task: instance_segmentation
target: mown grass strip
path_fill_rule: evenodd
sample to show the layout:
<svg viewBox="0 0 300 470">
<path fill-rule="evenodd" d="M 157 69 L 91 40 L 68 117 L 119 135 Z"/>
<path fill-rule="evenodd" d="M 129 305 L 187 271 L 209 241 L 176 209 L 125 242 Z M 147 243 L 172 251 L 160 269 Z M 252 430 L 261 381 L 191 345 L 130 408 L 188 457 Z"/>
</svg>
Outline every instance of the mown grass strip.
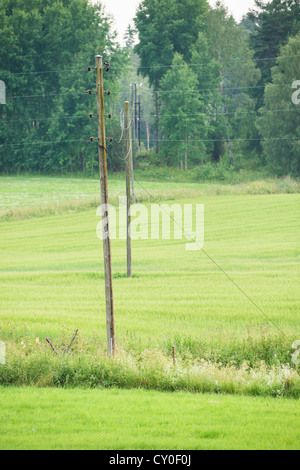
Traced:
<svg viewBox="0 0 300 470">
<path fill-rule="evenodd" d="M 246 397 L 204 394 L 198 395 L 183 392 L 173 393 L 140 390 L 98 389 L 89 390 L 80 388 L 70 389 L 5 388 L 0 387 L 1 410 L 0 449 L 71 449 L 118 450 L 122 455 L 122 450 L 142 450 L 147 449 L 170 450 L 226 450 L 236 449 L 265 450 L 298 450 L 300 441 L 299 426 L 299 404 L 293 400 L 255 397 Z"/>
</svg>

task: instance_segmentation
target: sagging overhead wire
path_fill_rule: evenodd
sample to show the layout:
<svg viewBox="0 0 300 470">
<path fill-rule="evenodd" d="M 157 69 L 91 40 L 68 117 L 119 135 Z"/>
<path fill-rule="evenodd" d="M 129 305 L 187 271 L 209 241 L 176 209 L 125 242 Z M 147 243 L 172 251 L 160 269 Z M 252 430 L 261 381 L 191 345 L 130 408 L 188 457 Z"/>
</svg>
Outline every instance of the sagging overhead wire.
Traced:
<svg viewBox="0 0 300 470">
<path fill-rule="evenodd" d="M 72 120 L 81 119 L 92 118 L 97 116 L 97 114 L 89 113 L 88 115 L 70 116 L 58 116 L 46 118 L 39 118 L 37 117 L 33 118 L 5 120 L 0 120 L 4 124 L 31 122 L 42 122 L 62 120 Z M 260 109 L 259 112 L 261 114 L 273 114 L 288 112 L 299 112 L 300 109 L 296 108 L 278 109 L 268 110 Z M 219 115 L 224 115 L 224 112 L 218 112 L 204 113 L 198 112 L 200 113 L 192 113 L 188 114 L 188 118 L 200 116 L 203 117 L 213 117 Z M 242 115 L 255 115 L 258 113 L 254 110 L 250 111 L 243 111 L 239 110 L 234 111 L 226 112 L 226 116 L 235 114 Z M 180 114 L 143 114 L 144 117 L 152 117 L 156 119 L 164 117 L 176 117 Z M 121 126 L 122 133 L 118 143 L 122 140 L 124 131 L 127 130 Z M 111 120 L 111 114 L 105 115 Z"/>
<path fill-rule="evenodd" d="M 69 72 L 79 72 L 90 71 L 94 69 L 94 67 L 82 67 L 80 68 L 62 69 L 46 71 L 25 71 L 19 72 L 1 71 L 0 76 L 3 75 L 12 76 L 17 75 L 30 75 L 49 74 Z M 158 68 L 171 68 L 175 67 L 171 64 L 157 64 L 150 66 L 141 66 L 137 67 L 133 66 L 127 66 L 127 69 L 134 70 L 138 70 Z M 220 61 L 216 62 L 215 61 L 216 65 L 221 64 L 225 64 L 229 65 L 232 64 L 236 64 L 240 65 L 242 64 L 246 64 L 250 61 L 245 61 L 242 59 L 233 59 L 230 61 Z M 189 67 L 193 68 L 202 67 L 207 65 L 211 65 L 211 61 L 208 61 L 195 64 L 190 64 L 186 63 L 181 65 L 177 65 L 176 68 L 181 67 Z M 278 59 L 278 55 L 269 57 L 261 58 L 257 58 L 253 57 L 252 60 L 255 62 L 259 62 L 270 61 Z M 285 58 L 294 58 L 299 57 L 300 59 L 300 54 L 294 54 L 296 55 L 285 56 Z"/>
<path fill-rule="evenodd" d="M 4 120 L 0 121 L 4 124 L 8 124 L 22 122 L 42 122 L 46 121 L 46 122 L 50 121 L 65 120 L 70 120 L 83 119 L 96 117 L 97 116 L 92 113 L 91 113 L 87 115 L 71 116 L 57 116 L 49 118 L 28 118 L 21 120 L 7 120 L 9 121 Z"/>
<path fill-rule="evenodd" d="M 11 100 L 20 99 L 37 98 L 58 97 L 56 96 L 84 95 L 96 93 L 96 90 L 89 90 L 87 91 L 76 91 L 61 93 L 53 93 L 45 94 L 45 93 L 30 95 L 12 95 L 7 97 L 7 99 L 13 99 Z M 165 90 L 161 90 L 157 91 L 158 95 L 185 93 L 194 94 L 192 93 L 211 92 L 219 92 L 221 88 L 205 88 L 187 89 Z M 257 85 L 255 86 L 250 86 L 224 87 L 223 92 L 226 96 L 226 91 L 235 91 L 256 89 L 260 89 L 265 88 L 265 85 Z M 292 84 L 271 84 L 275 87 L 281 88 L 284 87 L 292 88 Z M 155 93 L 141 88 L 143 91 L 151 96 L 155 96 Z M 122 91 L 120 92 L 115 92 L 114 95 L 122 95 L 125 93 Z M 111 91 L 107 90 L 104 94 L 110 95 Z"/>
<path fill-rule="evenodd" d="M 93 142 L 99 139 L 92 137 L 88 139 L 75 139 L 55 141 L 46 141 L 26 142 L 22 142 L 11 144 L 0 144 L 0 148 L 5 147 L 11 147 L 20 146 L 27 145 L 25 146 L 36 145 L 47 145 L 65 143 L 78 142 Z M 244 142 L 259 141 L 261 142 L 266 141 L 299 141 L 300 139 L 299 137 L 271 137 L 269 138 L 241 138 L 231 139 L 231 142 L 236 142 L 240 141 Z M 160 139 L 150 138 L 150 142 L 155 142 L 166 143 L 171 142 L 186 143 L 186 139 Z M 194 139 L 190 138 L 189 142 L 190 144 L 198 142 L 223 142 L 225 138 L 221 139 Z M 112 137 L 106 138 L 110 143 L 114 140 Z"/>
<path fill-rule="evenodd" d="M 209 91 L 207 92 L 214 91 L 219 91 L 220 93 L 220 87 L 216 88 L 198 88 L 194 90 L 183 89 L 169 90 L 161 90 L 157 91 L 158 95 L 165 94 L 180 93 L 178 92 L 187 93 L 199 93 Z M 226 94 L 226 91 L 230 90 L 231 91 L 248 90 L 265 88 L 265 85 L 257 85 L 255 86 L 244 86 L 228 87 L 224 86 L 223 89 L 223 94 Z M 292 88 L 292 84 L 288 83 L 289 84 L 286 83 L 282 84 L 272 84 L 272 86 L 281 88 L 283 87 L 287 87 Z"/>
<path fill-rule="evenodd" d="M 231 142 L 243 141 L 247 142 L 256 141 L 279 141 L 288 140 L 299 141 L 300 137 L 272 137 L 268 138 L 239 138 L 231 139 L 230 138 Z M 160 139 L 150 138 L 150 141 L 155 142 L 186 142 L 186 139 Z M 194 139 L 190 138 L 189 142 L 223 142 L 225 138 L 221 139 Z"/>
<path fill-rule="evenodd" d="M 91 71 L 95 68 L 90 66 L 89 67 L 81 68 L 76 68 L 66 69 L 62 68 L 57 70 L 37 71 L 24 71 L 20 72 L 2 71 L 1 70 L 0 75 L 14 76 L 25 75 L 36 75 L 53 74 L 57 73 L 57 74 L 61 73 L 70 72 L 82 72 Z"/>
<path fill-rule="evenodd" d="M 7 144 L 0 144 L 0 148 L 5 147 L 17 147 L 26 146 L 45 145 L 50 145 L 66 143 L 72 143 L 77 142 L 77 143 L 86 141 L 83 139 L 71 139 L 69 140 L 49 141 L 23 142 Z"/>
<path fill-rule="evenodd" d="M 188 63 L 172 65 L 172 64 L 166 65 L 168 64 L 156 64 L 149 66 L 129 67 L 134 70 L 151 69 L 159 68 L 188 67 L 192 68 L 203 67 L 208 65 L 211 66 L 213 62 L 208 61 L 196 64 L 190 64 Z M 249 61 L 245 61 L 241 59 L 233 59 L 230 61 L 215 61 L 215 65 L 219 65 L 224 64 L 229 65 L 236 64 L 240 65 L 249 63 Z M 253 62 L 257 62 L 270 61 L 278 59 L 278 56 L 271 56 L 273 57 L 259 58 L 252 57 Z M 296 55 L 285 56 L 285 58 L 294 58 L 299 57 L 300 59 L 300 54 L 294 54 Z"/>
<path fill-rule="evenodd" d="M 42 98 L 51 97 L 62 96 L 75 95 L 73 96 L 80 95 L 86 95 L 87 93 L 88 92 L 73 91 L 75 92 L 59 93 L 42 94 L 30 95 L 18 95 L 8 96 L 7 99 L 16 99 L 35 98 Z"/>
<path fill-rule="evenodd" d="M 162 209 L 182 231 L 182 232 L 186 237 L 188 239 L 192 242 L 196 244 L 203 253 L 229 280 L 255 307 L 287 340 L 288 338 L 286 335 L 278 326 L 262 309 L 234 280 L 212 257 L 212 256 L 208 254 L 206 250 L 198 244 L 196 239 L 187 234 L 184 229 L 170 213 L 170 212 L 165 209 L 149 192 L 134 176 L 134 181 L 146 192 L 152 201 L 159 205 Z"/>
<path fill-rule="evenodd" d="M 274 114 L 284 112 L 299 112 L 300 110 L 300 109 L 294 108 L 286 108 L 288 109 L 268 110 L 260 109 L 259 112 L 260 114 L 269 113 Z M 199 112 L 201 113 L 189 113 L 186 119 L 193 117 L 199 116 L 206 117 L 214 117 L 218 115 L 220 115 L 224 116 L 224 112 L 212 112 L 208 114 Z M 234 114 L 241 115 L 253 115 L 251 114 L 257 115 L 257 111 L 254 110 L 250 111 L 242 111 L 238 109 L 235 111 L 230 112 L 226 111 L 226 116 L 231 115 L 236 115 Z M 161 118 L 164 117 L 176 117 L 180 116 L 181 118 L 181 115 L 177 114 L 145 114 L 142 116 L 147 117 Z M 184 117 L 183 120 L 185 119 Z"/>
</svg>

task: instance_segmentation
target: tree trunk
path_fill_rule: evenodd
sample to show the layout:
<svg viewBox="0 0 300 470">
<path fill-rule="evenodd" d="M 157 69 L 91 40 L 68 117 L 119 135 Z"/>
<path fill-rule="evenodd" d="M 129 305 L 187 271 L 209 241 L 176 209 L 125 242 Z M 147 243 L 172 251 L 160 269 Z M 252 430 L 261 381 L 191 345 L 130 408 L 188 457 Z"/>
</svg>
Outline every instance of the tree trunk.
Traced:
<svg viewBox="0 0 300 470">
<path fill-rule="evenodd" d="M 223 101 L 223 113 L 225 121 L 226 129 L 226 136 L 228 152 L 230 160 L 230 164 L 232 165 L 234 164 L 234 160 L 231 147 L 231 143 L 228 130 L 228 123 L 226 115 L 227 114 L 226 103 L 225 98 L 223 98 L 224 94 L 224 92 L 223 94 L 224 88 L 223 81 L 221 81 L 221 86 L 220 84 L 221 89 L 221 93 Z"/>
<path fill-rule="evenodd" d="M 230 164 L 233 165 L 234 165 L 234 160 L 231 147 L 231 143 L 228 130 L 228 124 L 226 116 L 226 105 L 224 101 L 224 109 L 223 109 L 225 121 L 226 129 L 226 136 L 228 152 L 230 160 Z"/>
</svg>

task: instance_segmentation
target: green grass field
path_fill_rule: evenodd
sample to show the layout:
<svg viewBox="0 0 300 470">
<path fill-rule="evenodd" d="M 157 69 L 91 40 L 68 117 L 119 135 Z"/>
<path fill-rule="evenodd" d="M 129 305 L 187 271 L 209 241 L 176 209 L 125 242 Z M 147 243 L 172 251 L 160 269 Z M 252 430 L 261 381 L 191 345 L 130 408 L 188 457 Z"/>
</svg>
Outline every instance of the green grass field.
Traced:
<svg viewBox="0 0 300 470">
<path fill-rule="evenodd" d="M 185 251 L 186 240 L 133 240 L 133 279 L 126 279 L 126 243 L 116 239 L 112 245 L 114 281 L 116 336 L 119 355 L 114 366 L 104 358 L 106 343 L 105 307 L 102 244 L 96 236 L 96 227 L 100 220 L 95 208 L 80 203 L 87 198 L 97 198 L 97 180 L 76 180 L 15 177 L 0 179 L 2 211 L 17 207 L 10 220 L 0 222 L 0 339 L 7 343 L 7 366 L 0 366 L 0 384 L 30 385 L 101 386 L 132 388 L 137 387 L 167 390 L 211 391 L 265 396 L 260 398 L 251 397 L 152 392 L 139 390 L 63 390 L 27 388 L 1 388 L 5 427 L 0 439 L 0 448 L 64 448 L 113 448 L 142 448 L 183 448 L 295 448 L 299 401 L 267 397 L 268 395 L 299 397 L 299 380 L 291 359 L 291 342 L 300 338 L 299 320 L 300 194 L 248 194 L 205 188 L 193 183 L 142 182 L 147 190 L 166 202 L 205 204 L 205 251 L 264 312 L 265 317 L 202 251 Z M 114 409 L 117 396 L 123 425 L 107 436 L 96 432 L 97 418 L 90 430 L 85 422 L 87 414 L 77 411 L 77 435 L 72 434 L 69 440 L 57 438 L 64 432 L 63 413 L 58 418 L 59 424 L 47 432 L 47 396 L 50 404 L 58 400 L 74 407 L 78 397 L 87 393 L 91 399 L 89 416 L 99 416 L 93 409 L 104 395 Z M 182 429 L 173 440 L 164 434 L 163 442 L 158 436 L 167 429 L 160 423 L 150 431 L 151 411 L 147 412 L 149 397 L 156 403 L 163 417 L 173 405 L 174 416 L 168 424 Z M 67 365 L 56 360 L 44 339 L 48 335 L 59 347 L 66 343 L 76 328 L 80 331 Z M 122 403 L 128 403 L 128 397 L 146 412 L 138 414 L 145 420 L 126 438 L 129 415 Z M 35 408 L 30 405 L 34 393 L 39 395 L 43 412 L 39 413 L 42 434 L 27 435 L 26 426 L 33 426 Z M 225 408 L 217 414 L 214 430 L 210 422 L 209 401 L 220 400 Z M 124 182 L 120 175 L 109 182 L 113 198 L 123 192 Z M 172 363 L 171 346 L 175 345 L 178 364 L 176 371 L 166 372 Z M 183 400 L 186 407 L 185 416 L 193 416 L 192 423 L 179 419 Z M 288 410 L 292 410 L 295 427 L 288 432 Z M 16 399 L 20 400 L 20 414 L 17 418 L 12 406 Z M 246 427 L 238 418 L 237 410 L 244 410 Z M 202 409 L 203 421 L 194 416 L 197 405 Z M 52 203 L 63 206 L 63 213 L 55 214 Z M 262 417 L 260 427 L 256 437 L 257 421 Z M 36 210 L 25 212 L 31 203 Z M 25 424 L 18 426 L 20 416 Z M 211 432 L 215 438 L 204 437 Z M 96 358 L 101 357 L 101 368 Z"/>
<path fill-rule="evenodd" d="M 0 221 L 23 219 L 38 216 L 74 212 L 97 206 L 100 202 L 100 184 L 97 178 L 26 176 L 0 176 Z M 206 195 L 237 194 L 300 194 L 300 183 L 289 178 L 261 180 L 260 174 L 254 172 L 249 175 L 236 173 L 238 181 L 233 184 L 233 177 L 222 182 L 209 182 L 198 180 L 192 172 L 180 173 L 165 169 L 156 169 L 152 168 L 150 174 L 154 175 L 154 179 L 149 178 L 149 171 L 136 171 L 135 194 L 139 203 L 149 200 L 148 190 L 157 200 L 173 200 Z M 124 174 L 110 174 L 109 181 L 110 202 L 117 203 L 119 195 L 125 195 Z"/>
<path fill-rule="evenodd" d="M 1 319 L 14 323 L 14 333 L 22 335 L 23 330 L 38 336 L 58 336 L 64 327 L 70 329 L 79 328 L 84 335 L 96 331 L 101 337 L 105 337 L 102 242 L 96 237 L 96 227 L 100 220 L 94 209 L 83 212 L 38 218 L 0 224 L 1 248 Z M 122 338 L 129 334 L 154 345 L 178 335 L 210 338 L 217 335 L 221 338 L 224 332 L 246 335 L 248 326 L 268 321 L 202 252 L 189 252 L 185 250 L 186 240 L 141 240 L 133 241 L 133 279 L 126 280 L 126 241 L 114 240 L 113 245 L 113 269 L 115 276 L 115 295 L 117 335 Z M 299 262 L 299 219 L 300 212 L 299 195 L 258 196 L 208 196 L 195 199 L 181 200 L 180 203 L 203 203 L 205 207 L 205 250 L 263 310 L 283 330 L 297 337 L 297 313 Z"/>
<path fill-rule="evenodd" d="M 183 450 L 256 449 L 260 450 L 299 449 L 300 436 L 299 421 L 299 407 L 295 406 L 294 400 L 241 397 L 218 395 L 181 393 L 166 393 L 137 390 L 99 390 L 77 389 L 68 390 L 25 388 L 0 388 L 1 405 L 0 410 L 1 427 L 0 432 L 0 449 L 69 449 L 150 450 L 154 449 L 169 450 Z"/>
</svg>

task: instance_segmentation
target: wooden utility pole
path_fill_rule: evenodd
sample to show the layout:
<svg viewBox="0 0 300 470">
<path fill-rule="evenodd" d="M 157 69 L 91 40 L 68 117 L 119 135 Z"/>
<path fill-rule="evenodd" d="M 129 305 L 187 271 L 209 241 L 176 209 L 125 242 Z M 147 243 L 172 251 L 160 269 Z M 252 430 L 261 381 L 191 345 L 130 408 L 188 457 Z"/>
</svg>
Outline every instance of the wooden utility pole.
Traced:
<svg viewBox="0 0 300 470">
<path fill-rule="evenodd" d="M 106 149 L 105 122 L 104 100 L 103 79 L 103 63 L 102 56 L 96 55 L 96 80 L 97 98 L 98 130 L 99 165 L 100 173 L 101 197 L 102 209 L 103 231 L 103 244 L 104 260 L 105 282 L 106 310 L 107 343 L 108 347 L 108 352 L 111 356 L 115 351 L 114 311 L 113 293 L 112 272 L 111 246 L 109 222 L 108 203 L 108 191 L 107 172 Z"/>
<path fill-rule="evenodd" d="M 131 144 L 130 159 L 130 163 L 131 181 L 131 189 L 132 203 L 136 203 L 135 198 L 134 179 L 134 174 L 133 159 L 132 150 L 132 146 Z M 130 136 L 131 134 L 131 129 L 130 131 Z"/>
<path fill-rule="evenodd" d="M 132 141 L 130 154 L 131 176 L 132 199 L 133 204 L 135 202 L 134 177 L 134 164 L 136 160 L 136 95 L 137 83 L 131 83 L 130 85 L 132 88 L 132 101 L 133 119 L 133 134 L 131 138 L 131 143 Z"/>
<path fill-rule="evenodd" d="M 138 140 L 139 152 L 141 152 L 141 97 L 139 94 L 138 105 L 139 108 L 138 113 Z"/>
<path fill-rule="evenodd" d="M 134 86 L 135 90 L 134 97 L 134 107 L 135 125 L 135 148 L 137 151 L 137 142 L 138 128 L 138 124 L 137 107 L 137 89 L 138 83 L 135 83 Z"/>
<path fill-rule="evenodd" d="M 136 91 L 137 83 L 133 83 L 131 84 L 132 88 L 132 100 L 133 120 L 133 131 L 132 148 L 133 162 L 135 165 L 136 157 Z"/>
<path fill-rule="evenodd" d="M 131 192 L 130 188 L 131 174 L 131 131 L 129 111 L 129 103 L 127 100 L 125 103 L 125 127 L 127 131 L 126 139 L 127 143 L 126 169 L 126 193 L 127 215 L 127 277 L 132 277 L 132 267 L 131 244 L 131 234 L 130 229 L 131 217 L 130 213 L 131 203 Z"/>
</svg>

